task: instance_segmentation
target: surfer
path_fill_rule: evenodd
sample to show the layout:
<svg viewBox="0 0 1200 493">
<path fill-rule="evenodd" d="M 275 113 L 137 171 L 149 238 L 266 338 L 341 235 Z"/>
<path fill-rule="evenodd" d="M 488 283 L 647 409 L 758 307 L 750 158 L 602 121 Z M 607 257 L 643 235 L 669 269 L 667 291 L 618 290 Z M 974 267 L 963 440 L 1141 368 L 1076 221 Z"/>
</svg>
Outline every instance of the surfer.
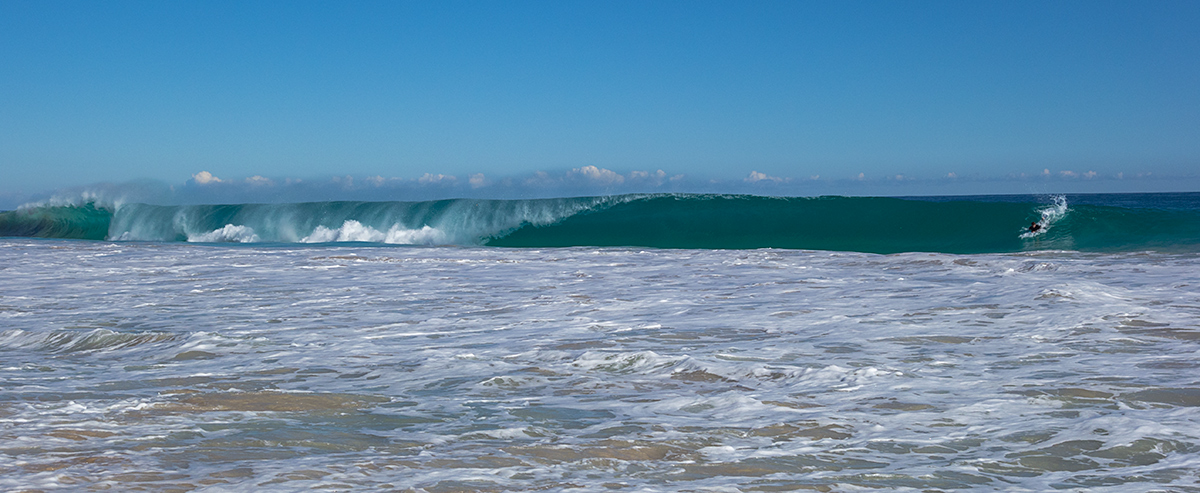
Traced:
<svg viewBox="0 0 1200 493">
<path fill-rule="evenodd" d="M 1039 231 L 1042 227 L 1041 225 L 1036 222 L 1032 222 L 1029 228 L 1029 232 L 1035 232 Z"/>
</svg>

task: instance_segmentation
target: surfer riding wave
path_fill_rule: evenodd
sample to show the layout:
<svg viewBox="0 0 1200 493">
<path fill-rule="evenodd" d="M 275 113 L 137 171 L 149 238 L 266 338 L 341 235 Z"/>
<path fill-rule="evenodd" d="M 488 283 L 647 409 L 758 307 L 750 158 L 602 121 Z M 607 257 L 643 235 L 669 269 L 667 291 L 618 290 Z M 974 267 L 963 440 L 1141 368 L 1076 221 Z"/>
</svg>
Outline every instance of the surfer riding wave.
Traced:
<svg viewBox="0 0 1200 493">
<path fill-rule="evenodd" d="M 1068 211 L 1068 204 L 1065 196 L 1057 196 L 1053 198 L 1054 203 L 1038 211 L 1041 217 L 1040 220 L 1032 222 L 1028 228 L 1019 236 L 1024 239 L 1034 238 L 1043 234 L 1057 221 L 1066 215 Z"/>
</svg>

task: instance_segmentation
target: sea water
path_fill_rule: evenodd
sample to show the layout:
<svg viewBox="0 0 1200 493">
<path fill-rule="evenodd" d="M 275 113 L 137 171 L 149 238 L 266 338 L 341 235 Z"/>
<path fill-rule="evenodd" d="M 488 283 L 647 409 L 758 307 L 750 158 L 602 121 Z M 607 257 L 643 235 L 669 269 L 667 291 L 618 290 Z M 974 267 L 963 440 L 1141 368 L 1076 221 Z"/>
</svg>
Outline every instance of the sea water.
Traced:
<svg viewBox="0 0 1200 493">
<path fill-rule="evenodd" d="M 1200 483 L 1200 258 L 1193 248 L 1088 251 L 1049 249 L 973 254 L 910 252 L 886 254 L 820 250 L 599 247 L 390 246 L 379 243 L 279 243 L 199 244 L 170 241 L 107 241 L 0 238 L 0 490 L 294 491 L 303 489 L 427 491 L 873 491 L 986 490 L 1189 491 Z M 1054 211 L 1052 201 L 1032 211 Z"/>
<path fill-rule="evenodd" d="M 1092 251 L 1173 250 L 1200 250 L 1200 193 L 1102 194 L 1063 196 L 1000 196 L 893 198 L 871 197 L 773 197 L 701 194 L 636 194 L 615 196 L 512 200 L 457 199 L 419 202 L 341 202 L 156 205 L 89 198 L 51 200 L 0 213 L 0 237 L 11 236 L 126 241 L 225 243 L 310 243 L 359 242 L 389 244 L 498 246 L 506 247 L 636 246 L 660 248 L 725 249 L 777 248 L 892 253 L 919 251 L 951 253 L 989 253 L 1057 249 Z M 1040 230 L 1026 235 L 1032 222 L 1042 225 Z"/>
</svg>

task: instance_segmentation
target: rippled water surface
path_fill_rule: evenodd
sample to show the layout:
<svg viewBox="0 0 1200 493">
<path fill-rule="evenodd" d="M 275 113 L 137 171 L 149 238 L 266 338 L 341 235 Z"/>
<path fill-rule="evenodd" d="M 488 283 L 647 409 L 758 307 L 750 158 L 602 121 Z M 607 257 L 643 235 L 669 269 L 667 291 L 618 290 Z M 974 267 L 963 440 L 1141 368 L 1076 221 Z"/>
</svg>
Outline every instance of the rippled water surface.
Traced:
<svg viewBox="0 0 1200 493">
<path fill-rule="evenodd" d="M 748 251 L 280 246 L 237 247 L 176 244 L 0 240 L 0 490 L 292 491 L 296 489 L 458 491 L 609 489 L 617 491 L 990 490 L 1192 491 L 1200 486 L 1200 259 L 1196 254 L 1089 254 L 1054 252 L 1000 255 L 868 254 L 773 250 Z"/>
</svg>

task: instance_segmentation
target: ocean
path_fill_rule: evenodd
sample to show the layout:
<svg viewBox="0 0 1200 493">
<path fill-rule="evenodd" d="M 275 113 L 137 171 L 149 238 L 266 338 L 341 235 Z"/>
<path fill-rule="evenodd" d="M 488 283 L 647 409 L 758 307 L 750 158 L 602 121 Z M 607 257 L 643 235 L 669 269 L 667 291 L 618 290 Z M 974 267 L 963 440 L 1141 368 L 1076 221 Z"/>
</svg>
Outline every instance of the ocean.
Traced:
<svg viewBox="0 0 1200 493">
<path fill-rule="evenodd" d="M 171 206 L 97 201 L 47 202 L 0 214 L 0 489 L 8 491 L 614 491 L 1200 491 L 1200 193 L 891 198 L 833 197 L 802 198 L 669 194 L 526 200 L 468 200 Z"/>
</svg>

